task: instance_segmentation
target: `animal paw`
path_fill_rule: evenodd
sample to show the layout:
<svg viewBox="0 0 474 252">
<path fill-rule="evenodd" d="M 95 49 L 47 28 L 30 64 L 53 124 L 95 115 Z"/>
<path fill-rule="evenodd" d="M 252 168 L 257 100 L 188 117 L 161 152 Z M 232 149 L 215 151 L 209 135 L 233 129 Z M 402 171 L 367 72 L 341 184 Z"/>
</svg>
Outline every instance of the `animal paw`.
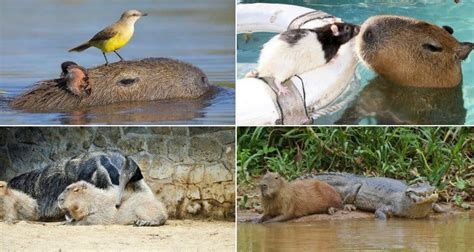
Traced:
<svg viewBox="0 0 474 252">
<path fill-rule="evenodd" d="M 151 222 L 149 221 L 142 220 L 138 219 L 140 220 L 136 220 L 134 223 L 135 226 L 150 226 L 151 224 Z"/>
<path fill-rule="evenodd" d="M 330 207 L 328 210 L 328 214 L 330 215 L 334 215 L 332 214 L 336 213 L 337 209 L 333 207 Z"/>
<path fill-rule="evenodd" d="M 280 87 L 278 91 L 278 95 L 281 96 L 289 94 L 289 89 L 286 87 L 282 87 L 284 86 Z"/>
<path fill-rule="evenodd" d="M 254 78 L 258 77 L 258 72 L 255 70 L 253 71 L 248 72 L 245 76 L 245 78 Z"/>
<path fill-rule="evenodd" d="M 355 205 L 349 204 L 345 204 L 343 208 L 344 210 L 349 212 L 354 211 L 357 209 Z"/>
</svg>

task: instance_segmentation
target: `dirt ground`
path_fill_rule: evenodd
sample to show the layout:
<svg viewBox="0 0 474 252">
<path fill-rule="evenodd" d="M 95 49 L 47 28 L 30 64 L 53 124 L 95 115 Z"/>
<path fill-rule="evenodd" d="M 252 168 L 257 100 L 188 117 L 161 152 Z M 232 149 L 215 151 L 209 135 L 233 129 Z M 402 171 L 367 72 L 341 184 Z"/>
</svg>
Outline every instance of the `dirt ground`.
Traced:
<svg viewBox="0 0 474 252">
<path fill-rule="evenodd" d="M 92 250 L 99 251 L 148 251 L 152 250 L 169 251 L 235 251 L 235 226 L 234 222 L 183 220 L 169 220 L 166 225 L 159 227 L 142 227 L 111 225 L 107 226 L 102 225 L 90 226 L 66 226 L 56 222 L 52 223 L 30 222 L 23 221 L 13 224 L 0 223 L 0 251 L 88 251 Z"/>
</svg>

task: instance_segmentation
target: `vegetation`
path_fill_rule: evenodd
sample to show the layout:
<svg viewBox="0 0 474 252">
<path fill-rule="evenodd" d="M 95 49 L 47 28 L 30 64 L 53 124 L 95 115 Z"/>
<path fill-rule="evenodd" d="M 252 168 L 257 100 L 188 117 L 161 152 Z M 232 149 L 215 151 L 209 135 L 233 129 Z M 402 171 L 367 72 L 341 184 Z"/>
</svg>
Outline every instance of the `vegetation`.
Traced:
<svg viewBox="0 0 474 252">
<path fill-rule="evenodd" d="M 297 128 L 281 127 L 253 127 L 251 128 L 238 128 L 238 144 L 237 155 L 238 183 L 239 187 L 251 184 L 255 177 L 263 174 L 267 170 L 276 171 L 291 180 L 306 173 L 330 171 L 343 171 L 363 175 L 382 176 L 400 179 L 410 183 L 421 180 L 425 180 L 437 187 L 443 200 L 450 201 L 465 208 L 469 206 L 466 202 L 474 200 L 473 188 L 474 180 L 474 128 L 424 127 L 301 127 Z"/>
</svg>

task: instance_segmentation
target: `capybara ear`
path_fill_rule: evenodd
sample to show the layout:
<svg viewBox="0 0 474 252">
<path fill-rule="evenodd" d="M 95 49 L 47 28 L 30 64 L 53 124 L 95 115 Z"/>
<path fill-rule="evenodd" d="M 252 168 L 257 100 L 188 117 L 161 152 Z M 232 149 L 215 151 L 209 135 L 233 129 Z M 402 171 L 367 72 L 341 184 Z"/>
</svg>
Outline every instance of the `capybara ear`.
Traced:
<svg viewBox="0 0 474 252">
<path fill-rule="evenodd" d="M 78 192 L 82 189 L 79 187 L 74 187 L 73 190 L 73 192 Z"/>
<path fill-rule="evenodd" d="M 66 81 L 68 90 L 72 92 L 74 94 L 81 97 L 86 97 L 90 95 L 91 93 L 91 87 L 89 84 L 89 79 L 86 70 L 79 66 L 76 66 L 72 65 L 74 66 L 69 66 L 67 69 L 67 73 L 65 76 Z"/>
<path fill-rule="evenodd" d="M 77 63 L 70 61 L 66 61 L 61 64 L 61 71 L 62 69 L 61 77 L 65 77 L 68 72 L 68 68 L 69 66 L 73 66 L 73 65 L 77 66 Z"/>
<path fill-rule="evenodd" d="M 454 29 L 452 27 L 448 26 L 443 26 L 441 27 L 449 33 L 452 34 L 454 33 Z"/>
<path fill-rule="evenodd" d="M 339 36 L 339 30 L 337 25 L 335 24 L 334 24 L 330 26 L 331 30 L 332 31 L 334 36 Z"/>
<path fill-rule="evenodd" d="M 457 51 L 457 55 L 460 60 L 464 60 L 468 57 L 474 46 L 474 43 L 467 42 L 463 42 L 459 44 L 461 45 Z"/>
</svg>

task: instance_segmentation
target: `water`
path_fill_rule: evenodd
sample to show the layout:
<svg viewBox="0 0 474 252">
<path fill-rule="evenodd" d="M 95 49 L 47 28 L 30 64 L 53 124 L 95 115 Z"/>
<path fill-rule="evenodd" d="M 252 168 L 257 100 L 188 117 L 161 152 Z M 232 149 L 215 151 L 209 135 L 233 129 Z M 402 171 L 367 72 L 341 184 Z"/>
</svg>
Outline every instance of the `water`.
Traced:
<svg viewBox="0 0 474 252">
<path fill-rule="evenodd" d="M 474 11 L 474 1 L 471 0 L 461 1 L 461 4 L 456 4 L 450 0 L 427 0 L 381 1 L 367 0 L 363 1 L 349 0 L 309 0 L 301 1 L 296 0 L 292 1 L 264 1 L 271 3 L 286 3 L 321 10 L 341 18 L 347 22 L 360 24 L 369 17 L 374 15 L 389 14 L 408 16 L 424 20 L 440 25 L 450 25 L 454 30 L 454 35 L 459 41 L 468 42 L 474 42 L 474 17 L 472 14 Z M 242 78 L 247 70 L 244 63 L 255 63 L 258 58 L 259 49 L 274 34 L 266 33 L 254 33 L 250 40 L 240 33 L 237 39 L 237 60 L 238 64 L 237 73 L 237 78 Z M 474 62 L 472 53 L 469 58 L 462 63 L 464 81 L 462 88 L 463 107 L 468 111 L 458 112 L 462 115 L 464 123 L 470 125 L 474 124 Z M 373 72 L 360 65 L 357 70 L 357 74 L 361 79 L 361 84 L 364 88 L 375 75 Z M 321 122 L 335 121 L 343 113 L 339 112 L 320 119 Z M 373 124 L 378 122 L 366 118 L 359 123 L 363 124 Z M 436 121 L 443 121 L 443 115 L 439 115 Z M 240 1 L 243 3 L 252 3 L 261 1 Z M 415 120 L 413 124 L 417 124 L 421 120 Z"/>
<path fill-rule="evenodd" d="M 258 224 L 238 223 L 237 240 L 238 251 L 338 251 L 345 250 L 349 251 L 366 250 L 392 250 L 397 249 L 413 251 L 468 251 L 473 249 L 474 225 L 473 220 L 474 214 L 470 212 L 462 215 L 446 216 L 441 216 L 434 218 L 413 220 L 392 218 L 386 221 L 367 219 L 332 220 L 303 223 L 294 223 Z"/>
<path fill-rule="evenodd" d="M 148 102 L 107 106 L 92 109 L 80 115 L 85 123 L 144 124 L 234 124 L 234 54 L 234 1 L 205 0 L 197 2 L 181 0 L 175 1 L 129 1 L 45 0 L 41 1 L 27 0 L 0 0 L 0 96 L 10 98 L 19 94 L 39 80 L 55 78 L 60 74 L 60 64 L 64 61 L 71 60 L 87 67 L 103 64 L 104 60 L 100 50 L 92 48 L 80 53 L 68 53 L 67 50 L 87 40 L 101 29 L 117 20 L 123 11 L 130 9 L 138 9 L 150 14 L 136 22 L 134 36 L 130 42 L 118 52 L 126 59 L 138 59 L 148 57 L 170 57 L 191 63 L 203 69 L 212 84 L 228 87 L 211 99 L 192 103 L 200 103 L 199 106 L 184 105 L 188 102 L 179 102 L 174 105 L 167 101 L 165 107 L 161 102 L 152 103 Z M 11 110 L 0 98 L 0 124 L 60 124 L 77 121 L 77 113 L 24 113 Z M 107 54 L 110 62 L 119 60 L 114 54 Z"/>
</svg>

